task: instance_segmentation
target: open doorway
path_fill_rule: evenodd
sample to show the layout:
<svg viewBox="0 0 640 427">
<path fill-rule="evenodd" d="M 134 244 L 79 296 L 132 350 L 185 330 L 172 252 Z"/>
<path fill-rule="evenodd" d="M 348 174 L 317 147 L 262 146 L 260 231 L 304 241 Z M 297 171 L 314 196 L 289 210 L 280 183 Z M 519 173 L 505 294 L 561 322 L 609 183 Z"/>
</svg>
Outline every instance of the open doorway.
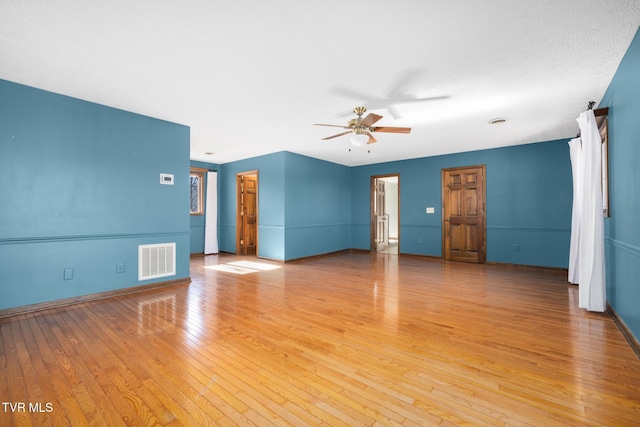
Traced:
<svg viewBox="0 0 640 427">
<path fill-rule="evenodd" d="M 237 185 L 236 236 L 236 255 L 257 255 L 258 251 L 258 170 L 253 171 L 238 173 L 236 177 Z"/>
<path fill-rule="evenodd" d="M 371 250 L 380 253 L 393 254 L 398 255 L 400 242 L 399 229 L 400 183 L 399 174 L 371 176 Z"/>
</svg>

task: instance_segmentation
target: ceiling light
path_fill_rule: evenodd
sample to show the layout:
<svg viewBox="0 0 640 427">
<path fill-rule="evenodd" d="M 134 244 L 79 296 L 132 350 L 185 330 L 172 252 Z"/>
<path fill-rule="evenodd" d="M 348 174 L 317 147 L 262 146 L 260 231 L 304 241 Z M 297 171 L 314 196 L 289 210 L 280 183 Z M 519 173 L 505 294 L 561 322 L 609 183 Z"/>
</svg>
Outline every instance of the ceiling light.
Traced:
<svg viewBox="0 0 640 427">
<path fill-rule="evenodd" d="M 495 118 L 488 121 L 488 123 L 494 125 L 501 124 L 505 123 L 508 119 L 506 118 L 500 117 L 502 118 Z"/>
<path fill-rule="evenodd" d="M 363 134 L 353 133 L 350 137 L 350 141 L 353 145 L 358 146 L 362 146 L 366 144 L 369 140 L 369 136 L 365 134 Z"/>
</svg>

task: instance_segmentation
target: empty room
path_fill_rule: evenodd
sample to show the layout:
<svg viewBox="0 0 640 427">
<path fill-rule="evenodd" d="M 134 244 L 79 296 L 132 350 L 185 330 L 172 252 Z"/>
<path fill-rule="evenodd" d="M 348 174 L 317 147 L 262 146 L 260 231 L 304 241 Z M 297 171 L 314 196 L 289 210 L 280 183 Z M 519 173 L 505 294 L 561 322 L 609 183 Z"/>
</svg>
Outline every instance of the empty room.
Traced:
<svg viewBox="0 0 640 427">
<path fill-rule="evenodd" d="M 224 2 L 81 1 L 45 2 L 8 0 L 0 2 L 0 426 L 265 425 L 317 426 L 636 426 L 640 424 L 640 125 L 640 5 L 636 0 L 434 2 L 417 0 Z"/>
</svg>

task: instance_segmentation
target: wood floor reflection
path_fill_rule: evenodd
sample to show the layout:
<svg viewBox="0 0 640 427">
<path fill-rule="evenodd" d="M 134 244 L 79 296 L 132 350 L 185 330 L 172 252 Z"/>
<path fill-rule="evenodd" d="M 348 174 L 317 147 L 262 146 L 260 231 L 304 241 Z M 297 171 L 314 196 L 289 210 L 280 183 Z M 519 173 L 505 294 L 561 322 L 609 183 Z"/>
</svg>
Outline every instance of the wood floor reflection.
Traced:
<svg viewBox="0 0 640 427">
<path fill-rule="evenodd" d="M 566 273 L 527 268 L 451 263 L 416 257 L 348 253 L 285 264 L 229 255 L 192 258 L 192 283 L 49 310 L 0 320 L 0 396 L 3 402 L 24 402 L 27 410 L 18 412 L 12 404 L 0 406 L 0 425 L 293 425 L 492 425 L 638 425 L 640 418 L 640 362 L 608 315 L 589 313 L 577 308 L 577 288 L 566 283 Z"/>
</svg>

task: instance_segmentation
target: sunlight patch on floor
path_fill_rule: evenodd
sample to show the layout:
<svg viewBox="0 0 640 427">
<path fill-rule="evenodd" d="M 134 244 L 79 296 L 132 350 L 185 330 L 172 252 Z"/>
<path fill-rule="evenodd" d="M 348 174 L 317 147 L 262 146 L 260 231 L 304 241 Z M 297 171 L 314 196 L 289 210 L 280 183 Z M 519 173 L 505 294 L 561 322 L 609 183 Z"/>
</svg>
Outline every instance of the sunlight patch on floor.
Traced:
<svg viewBox="0 0 640 427">
<path fill-rule="evenodd" d="M 251 261 L 237 261 L 229 263 L 214 265 L 207 266 L 206 268 L 215 270 L 225 272 L 243 275 L 246 274 L 277 269 L 281 268 L 281 266 Z"/>
</svg>

